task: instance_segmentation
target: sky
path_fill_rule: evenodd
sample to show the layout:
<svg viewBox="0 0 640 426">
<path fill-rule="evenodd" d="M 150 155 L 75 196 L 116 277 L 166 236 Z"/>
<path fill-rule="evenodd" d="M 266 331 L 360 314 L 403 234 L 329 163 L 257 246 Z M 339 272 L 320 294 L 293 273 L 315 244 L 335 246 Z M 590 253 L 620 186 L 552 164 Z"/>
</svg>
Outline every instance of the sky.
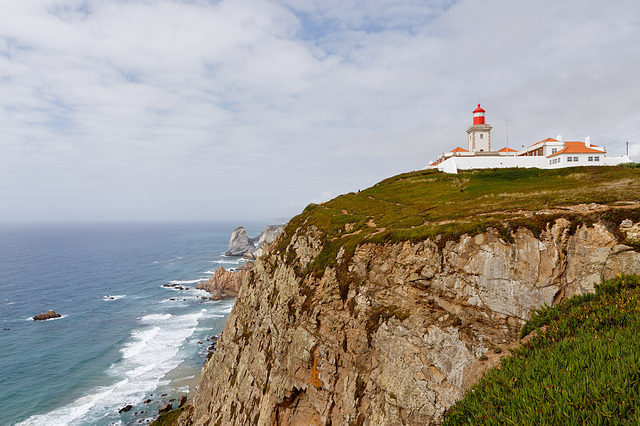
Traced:
<svg viewBox="0 0 640 426">
<path fill-rule="evenodd" d="M 365 188 L 395 174 L 422 169 L 441 153 L 466 144 L 466 130 L 472 122 L 472 112 L 480 101 L 492 130 L 492 147 L 517 147 L 562 134 L 564 140 L 585 140 L 607 148 L 609 156 L 625 155 L 628 140 L 631 158 L 640 162 L 640 3 L 636 0 L 535 0 L 531 1 L 489 0 L 0 0 L 0 221 L 38 221 L 287 220 L 308 205 Z"/>
</svg>

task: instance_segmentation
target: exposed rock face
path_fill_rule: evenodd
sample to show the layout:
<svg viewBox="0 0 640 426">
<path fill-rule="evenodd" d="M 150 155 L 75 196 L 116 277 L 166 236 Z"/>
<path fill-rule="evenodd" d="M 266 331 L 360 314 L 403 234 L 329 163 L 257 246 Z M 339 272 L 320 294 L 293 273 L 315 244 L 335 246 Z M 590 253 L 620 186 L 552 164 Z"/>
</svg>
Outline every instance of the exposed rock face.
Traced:
<svg viewBox="0 0 640 426">
<path fill-rule="evenodd" d="M 40 321 L 61 317 L 61 315 L 56 313 L 52 310 L 47 311 L 49 312 L 39 314 L 33 317 L 33 320 Z"/>
<path fill-rule="evenodd" d="M 620 226 L 621 231 L 625 234 L 627 238 L 633 241 L 640 242 L 640 222 L 634 224 L 630 219 L 625 219 Z"/>
<path fill-rule="evenodd" d="M 246 253 L 255 250 L 254 244 L 249 241 L 248 233 L 244 227 L 238 227 L 232 233 L 227 251 L 225 253 L 226 256 L 241 256 Z"/>
<path fill-rule="evenodd" d="M 517 332 L 532 310 L 545 303 L 550 305 L 572 295 L 593 291 L 595 283 L 621 273 L 640 273 L 640 254 L 622 244 L 600 223 L 572 231 L 568 220 L 559 219 L 538 237 L 523 227 L 513 234 L 514 242 L 506 242 L 493 230 L 474 236 L 462 236 L 459 241 L 449 241 L 441 249 L 434 241 L 406 242 L 385 245 L 365 244 L 357 247 L 353 257 L 345 260 L 343 251 L 337 254 L 337 268 L 328 267 L 320 277 L 295 275 L 313 261 L 322 251 L 321 231 L 311 227 L 298 229 L 289 245 L 289 253 L 269 251 L 257 261 L 251 278 L 242 286 L 215 353 L 203 370 L 202 378 L 193 399 L 193 424 L 324 425 L 417 425 L 438 424 L 445 410 L 483 374 L 476 359 L 498 347 L 504 348 L 517 339 Z M 348 270 L 350 280 L 339 279 Z"/>
<path fill-rule="evenodd" d="M 249 238 L 246 230 L 242 227 L 238 227 L 233 231 L 227 251 L 225 253 L 226 256 L 242 256 L 248 259 L 253 260 L 261 256 L 263 252 L 263 247 L 273 242 L 282 231 L 284 229 L 284 225 L 269 225 L 257 238 Z"/>
<path fill-rule="evenodd" d="M 187 396 L 185 395 L 183 395 L 179 397 L 178 402 L 178 406 L 179 408 L 183 406 L 187 401 Z"/>
<path fill-rule="evenodd" d="M 284 225 L 270 225 L 265 228 L 265 230 L 258 236 L 256 244 L 258 248 L 263 247 L 265 243 L 270 244 L 275 240 L 284 229 Z"/>
<path fill-rule="evenodd" d="M 215 271 L 214 275 L 210 277 L 207 281 L 200 284 L 195 288 L 202 289 L 212 293 L 211 300 L 221 300 L 225 298 L 231 298 L 236 297 L 243 282 L 248 278 L 253 267 L 253 263 L 248 263 L 241 266 L 235 271 L 228 271 L 221 267 Z"/>
</svg>

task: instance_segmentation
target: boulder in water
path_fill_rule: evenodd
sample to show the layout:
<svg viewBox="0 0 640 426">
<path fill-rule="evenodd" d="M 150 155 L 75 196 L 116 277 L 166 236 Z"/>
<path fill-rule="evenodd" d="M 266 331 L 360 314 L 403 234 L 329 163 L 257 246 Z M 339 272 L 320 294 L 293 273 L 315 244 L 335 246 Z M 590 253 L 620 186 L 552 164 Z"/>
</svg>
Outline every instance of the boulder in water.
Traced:
<svg viewBox="0 0 640 426">
<path fill-rule="evenodd" d="M 49 312 L 39 314 L 33 317 L 33 320 L 38 321 L 49 320 L 47 319 L 57 318 L 61 317 L 61 315 L 56 313 L 52 310 L 47 311 Z"/>
</svg>

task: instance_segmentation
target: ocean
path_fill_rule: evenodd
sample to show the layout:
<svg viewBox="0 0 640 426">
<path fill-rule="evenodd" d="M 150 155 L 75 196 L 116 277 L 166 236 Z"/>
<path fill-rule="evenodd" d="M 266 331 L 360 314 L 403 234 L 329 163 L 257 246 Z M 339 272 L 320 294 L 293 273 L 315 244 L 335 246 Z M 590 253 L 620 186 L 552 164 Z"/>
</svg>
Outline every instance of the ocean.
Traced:
<svg viewBox="0 0 640 426">
<path fill-rule="evenodd" d="M 175 408 L 179 397 L 193 390 L 205 361 L 210 337 L 221 334 L 234 300 L 212 301 L 202 299 L 208 293 L 194 289 L 196 285 L 210 277 L 220 265 L 228 269 L 239 266 L 244 260 L 224 257 L 232 230 L 240 225 L 245 226 L 250 236 L 257 236 L 269 223 L 263 222 L 243 223 L 220 222 L 216 223 L 186 223 L 38 224 L 0 225 L 0 425 L 123 425 L 146 424 L 156 417 L 159 408 L 170 400 Z M 49 310 L 61 314 L 62 318 L 34 322 L 31 317 Z M 130 404 L 131 411 L 119 413 L 120 409 Z M 166 287 L 165 284 L 178 284 L 184 288 Z"/>
</svg>

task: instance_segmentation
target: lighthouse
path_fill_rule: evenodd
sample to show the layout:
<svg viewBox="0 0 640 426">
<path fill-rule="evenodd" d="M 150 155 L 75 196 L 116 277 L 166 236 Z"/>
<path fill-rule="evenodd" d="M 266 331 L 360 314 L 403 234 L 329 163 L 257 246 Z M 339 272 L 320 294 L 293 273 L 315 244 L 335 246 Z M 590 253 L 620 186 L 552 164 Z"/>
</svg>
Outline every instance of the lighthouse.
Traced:
<svg viewBox="0 0 640 426">
<path fill-rule="evenodd" d="M 490 132 L 493 127 L 485 123 L 485 110 L 478 104 L 477 108 L 473 112 L 473 124 L 467 129 L 468 139 L 468 150 L 475 153 L 482 152 L 491 152 L 491 145 Z"/>
</svg>

